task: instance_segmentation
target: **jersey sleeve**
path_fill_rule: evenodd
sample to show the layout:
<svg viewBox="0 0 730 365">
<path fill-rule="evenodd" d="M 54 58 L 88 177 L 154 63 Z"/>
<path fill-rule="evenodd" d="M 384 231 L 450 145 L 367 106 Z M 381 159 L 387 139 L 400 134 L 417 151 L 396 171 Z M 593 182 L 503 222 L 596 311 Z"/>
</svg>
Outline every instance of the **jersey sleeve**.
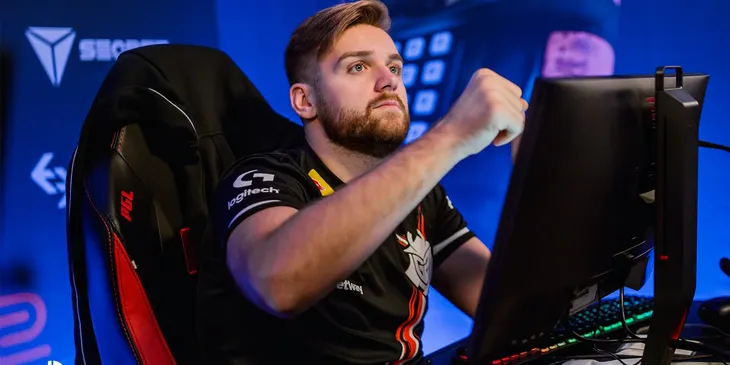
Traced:
<svg viewBox="0 0 730 365">
<path fill-rule="evenodd" d="M 293 162 L 281 157 L 263 155 L 251 157 L 239 162 L 230 170 L 226 173 L 217 186 L 212 207 L 212 222 L 220 242 L 225 245 L 229 235 L 239 224 L 252 215 L 264 209 L 279 206 L 286 206 L 301 210 L 306 203 L 306 195 L 301 183 L 301 173 Z"/>
<path fill-rule="evenodd" d="M 458 247 L 476 235 L 468 228 L 467 223 L 461 214 L 453 205 L 444 188 L 439 184 L 434 190 L 434 199 L 437 206 L 431 244 L 434 258 L 434 265 L 437 269 Z"/>
</svg>

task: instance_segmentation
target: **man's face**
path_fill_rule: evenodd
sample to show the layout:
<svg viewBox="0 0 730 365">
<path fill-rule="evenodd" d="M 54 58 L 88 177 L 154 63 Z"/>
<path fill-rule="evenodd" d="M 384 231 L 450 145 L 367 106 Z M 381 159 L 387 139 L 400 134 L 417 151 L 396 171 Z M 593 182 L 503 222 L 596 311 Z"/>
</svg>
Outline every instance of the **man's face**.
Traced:
<svg viewBox="0 0 730 365">
<path fill-rule="evenodd" d="M 384 157 L 396 150 L 404 141 L 407 135 L 410 123 L 406 92 L 402 82 L 401 74 L 403 62 L 392 39 L 385 31 L 377 27 L 365 25 L 358 25 L 349 29 L 338 39 L 330 53 L 324 56 L 319 64 L 320 76 L 315 88 L 317 115 L 327 135 L 332 142 L 350 150 L 379 158 Z"/>
</svg>

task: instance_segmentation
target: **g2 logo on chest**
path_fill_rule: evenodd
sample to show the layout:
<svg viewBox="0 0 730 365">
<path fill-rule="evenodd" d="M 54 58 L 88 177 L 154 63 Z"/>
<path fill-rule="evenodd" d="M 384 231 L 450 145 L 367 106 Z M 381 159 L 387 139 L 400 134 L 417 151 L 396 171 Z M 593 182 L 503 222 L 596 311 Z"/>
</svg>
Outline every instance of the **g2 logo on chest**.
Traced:
<svg viewBox="0 0 730 365">
<path fill-rule="evenodd" d="M 420 289 L 425 294 L 427 294 L 432 275 L 433 258 L 431 244 L 426 240 L 425 225 L 425 220 L 420 205 L 418 208 L 416 233 L 414 235 L 410 230 L 403 235 L 396 234 L 396 238 L 403 248 L 403 252 L 407 254 L 409 259 L 409 263 L 405 273 L 414 286 Z"/>
</svg>

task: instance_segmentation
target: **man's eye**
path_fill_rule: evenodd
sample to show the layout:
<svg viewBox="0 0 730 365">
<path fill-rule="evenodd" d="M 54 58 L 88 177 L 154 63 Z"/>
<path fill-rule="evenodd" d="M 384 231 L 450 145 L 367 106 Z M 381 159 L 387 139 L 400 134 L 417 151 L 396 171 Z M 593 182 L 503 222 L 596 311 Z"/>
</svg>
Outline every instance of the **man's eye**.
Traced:
<svg viewBox="0 0 730 365">
<path fill-rule="evenodd" d="M 360 72 L 364 70 L 364 65 L 361 63 L 359 63 L 352 66 L 349 71 L 352 72 Z"/>
<path fill-rule="evenodd" d="M 399 66 L 391 66 L 390 69 L 390 71 L 396 75 L 400 75 L 402 71 L 402 68 Z"/>
</svg>

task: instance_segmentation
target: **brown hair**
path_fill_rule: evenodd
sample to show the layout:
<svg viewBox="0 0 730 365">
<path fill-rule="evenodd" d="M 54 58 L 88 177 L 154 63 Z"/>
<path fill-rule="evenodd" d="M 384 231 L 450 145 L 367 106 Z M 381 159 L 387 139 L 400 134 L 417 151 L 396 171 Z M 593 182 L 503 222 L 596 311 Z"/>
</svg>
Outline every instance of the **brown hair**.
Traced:
<svg viewBox="0 0 730 365">
<path fill-rule="evenodd" d="M 390 19 L 387 8 L 381 1 L 373 0 L 361 0 L 336 5 L 320 11 L 303 22 L 295 29 L 286 48 L 285 55 L 285 70 L 290 85 L 301 82 L 312 84 L 316 81 L 318 62 L 323 55 L 330 51 L 337 39 L 349 28 L 356 25 L 368 25 L 377 26 L 388 32 L 390 25 Z"/>
</svg>

